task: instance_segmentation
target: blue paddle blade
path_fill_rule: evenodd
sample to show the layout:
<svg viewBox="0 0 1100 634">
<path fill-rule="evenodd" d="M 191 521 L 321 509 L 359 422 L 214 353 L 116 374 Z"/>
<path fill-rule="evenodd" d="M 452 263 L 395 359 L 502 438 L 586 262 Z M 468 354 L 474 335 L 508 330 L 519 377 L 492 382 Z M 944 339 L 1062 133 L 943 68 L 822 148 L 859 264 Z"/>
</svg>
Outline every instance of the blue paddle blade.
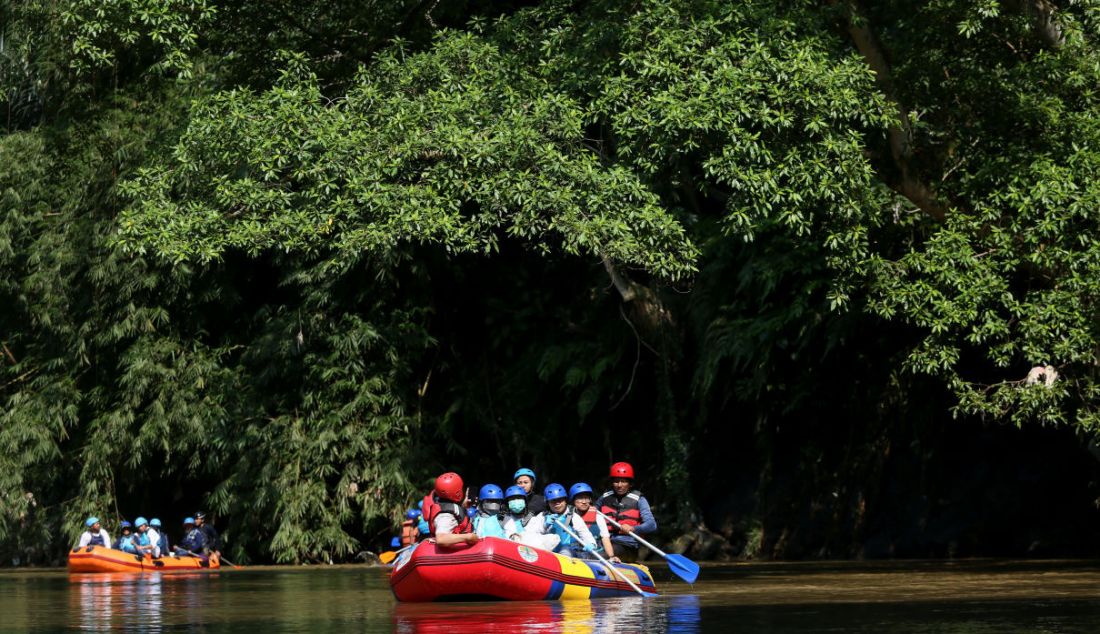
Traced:
<svg viewBox="0 0 1100 634">
<path fill-rule="evenodd" d="M 645 598 L 654 598 L 660 596 L 656 593 L 652 593 L 647 591 L 642 590 L 641 594 Z"/>
<path fill-rule="evenodd" d="M 694 583 L 698 576 L 700 568 L 696 563 L 681 555 L 677 554 L 667 554 L 667 560 L 671 571 L 679 577 L 688 583 Z"/>
</svg>

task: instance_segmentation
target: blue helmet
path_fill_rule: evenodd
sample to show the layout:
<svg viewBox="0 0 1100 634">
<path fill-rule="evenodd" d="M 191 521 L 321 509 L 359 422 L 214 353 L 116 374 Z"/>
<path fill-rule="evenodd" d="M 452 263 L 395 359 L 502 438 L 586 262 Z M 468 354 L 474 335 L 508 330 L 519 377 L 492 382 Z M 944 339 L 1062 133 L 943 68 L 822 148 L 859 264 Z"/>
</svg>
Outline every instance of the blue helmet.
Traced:
<svg viewBox="0 0 1100 634">
<path fill-rule="evenodd" d="M 134 525 L 137 528 L 143 527 L 141 526 L 148 524 L 148 521 L 143 517 L 140 516 L 135 520 Z"/>
<path fill-rule="evenodd" d="M 472 519 L 472 518 L 476 516 L 477 512 L 477 511 L 476 507 L 470 507 L 467 509 L 467 513 L 468 517 Z"/>
<path fill-rule="evenodd" d="M 503 490 L 498 486 L 494 484 L 488 484 L 481 487 L 478 497 L 480 501 L 499 500 L 503 500 L 504 498 Z"/>
<path fill-rule="evenodd" d="M 193 517 L 185 517 L 183 521 L 184 526 L 185 525 L 190 524 L 195 524 L 195 521 Z"/>
<path fill-rule="evenodd" d="M 395 536 L 391 538 L 390 547 L 393 548 L 398 548 L 401 546 L 401 542 L 399 537 Z"/>
<path fill-rule="evenodd" d="M 417 508 L 422 511 L 423 507 L 423 500 L 420 500 L 417 505 Z"/>
<path fill-rule="evenodd" d="M 505 490 L 505 498 L 509 499 L 515 497 L 527 497 L 527 492 L 521 487 L 517 485 L 514 485 Z"/>
<path fill-rule="evenodd" d="M 578 494 L 587 493 L 593 496 L 593 490 L 587 483 L 579 482 L 569 488 L 569 500 L 572 501 Z"/>
<path fill-rule="evenodd" d="M 99 522 L 98 518 L 94 516 L 91 516 L 86 519 L 85 523 L 86 527 L 90 528 L 91 527 L 95 524 Z"/>
<path fill-rule="evenodd" d="M 421 516 L 421 512 L 417 509 L 410 508 L 406 512 L 406 519 L 412 520 L 416 520 Z"/>
<path fill-rule="evenodd" d="M 120 529 L 131 528 L 132 528 L 132 523 L 126 520 L 122 520 L 120 524 Z"/>
<path fill-rule="evenodd" d="M 149 521 L 149 525 L 152 527 L 160 528 L 162 526 L 161 522 L 158 518 L 154 518 Z"/>
<path fill-rule="evenodd" d="M 544 490 L 544 496 L 547 502 L 558 499 L 567 498 L 567 492 L 563 485 L 556 483 L 550 483 Z"/>
<path fill-rule="evenodd" d="M 513 482 L 522 476 L 526 476 L 530 477 L 532 481 L 536 481 L 536 475 L 534 471 L 528 468 L 519 468 L 515 473 L 513 477 Z"/>
</svg>

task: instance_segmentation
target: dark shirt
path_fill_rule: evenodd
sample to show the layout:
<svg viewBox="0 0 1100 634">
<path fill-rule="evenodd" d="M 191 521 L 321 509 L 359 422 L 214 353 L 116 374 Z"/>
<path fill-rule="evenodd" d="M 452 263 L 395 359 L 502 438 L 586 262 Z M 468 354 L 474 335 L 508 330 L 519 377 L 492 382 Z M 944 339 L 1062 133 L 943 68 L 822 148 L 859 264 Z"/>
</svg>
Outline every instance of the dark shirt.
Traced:
<svg viewBox="0 0 1100 634">
<path fill-rule="evenodd" d="M 206 545 L 205 533 L 200 529 L 194 528 L 187 532 L 179 544 L 179 548 L 198 554 L 202 554 L 203 547 Z"/>
<path fill-rule="evenodd" d="M 206 543 L 206 547 L 213 551 L 220 551 L 221 544 L 219 535 L 216 529 L 209 523 L 204 523 L 200 530 L 203 532 Z"/>
<path fill-rule="evenodd" d="M 535 493 L 529 495 L 527 499 L 527 510 L 534 514 L 543 513 L 547 511 L 547 505 L 544 496 L 540 494 Z"/>
</svg>

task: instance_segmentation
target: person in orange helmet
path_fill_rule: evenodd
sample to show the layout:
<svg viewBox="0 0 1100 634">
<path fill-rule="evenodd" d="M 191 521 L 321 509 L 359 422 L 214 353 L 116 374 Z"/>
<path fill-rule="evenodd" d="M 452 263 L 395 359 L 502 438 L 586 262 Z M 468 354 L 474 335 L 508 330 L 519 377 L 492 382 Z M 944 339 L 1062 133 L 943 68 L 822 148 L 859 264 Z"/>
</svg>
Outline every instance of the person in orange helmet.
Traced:
<svg viewBox="0 0 1100 634">
<path fill-rule="evenodd" d="M 433 491 L 424 497 L 423 506 L 424 515 L 438 545 L 445 546 L 464 544 L 475 544 L 479 541 L 466 510 L 467 496 L 462 479 L 457 473 L 449 472 L 437 477 Z"/>
<path fill-rule="evenodd" d="M 635 473 L 631 464 L 624 462 L 617 462 L 611 466 L 610 473 L 611 490 L 604 493 L 596 505 L 603 514 L 618 522 L 622 528 L 612 525 L 608 526 L 614 551 L 612 554 L 625 562 L 636 562 L 638 557 L 639 543 L 631 535 L 636 534 L 643 535 L 657 531 L 657 524 L 648 501 L 640 491 L 634 488 Z"/>
</svg>

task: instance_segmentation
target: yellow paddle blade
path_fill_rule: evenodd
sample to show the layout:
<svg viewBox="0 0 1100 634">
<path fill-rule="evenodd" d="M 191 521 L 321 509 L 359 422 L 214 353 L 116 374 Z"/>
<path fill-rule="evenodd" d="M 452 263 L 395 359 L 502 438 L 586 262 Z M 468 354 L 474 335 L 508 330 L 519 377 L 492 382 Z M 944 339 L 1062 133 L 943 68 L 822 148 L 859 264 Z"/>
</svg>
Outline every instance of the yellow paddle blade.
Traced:
<svg viewBox="0 0 1100 634">
<path fill-rule="evenodd" d="M 396 559 L 398 553 L 394 551 L 387 551 L 379 554 L 379 559 L 381 563 L 387 565 Z"/>
</svg>

